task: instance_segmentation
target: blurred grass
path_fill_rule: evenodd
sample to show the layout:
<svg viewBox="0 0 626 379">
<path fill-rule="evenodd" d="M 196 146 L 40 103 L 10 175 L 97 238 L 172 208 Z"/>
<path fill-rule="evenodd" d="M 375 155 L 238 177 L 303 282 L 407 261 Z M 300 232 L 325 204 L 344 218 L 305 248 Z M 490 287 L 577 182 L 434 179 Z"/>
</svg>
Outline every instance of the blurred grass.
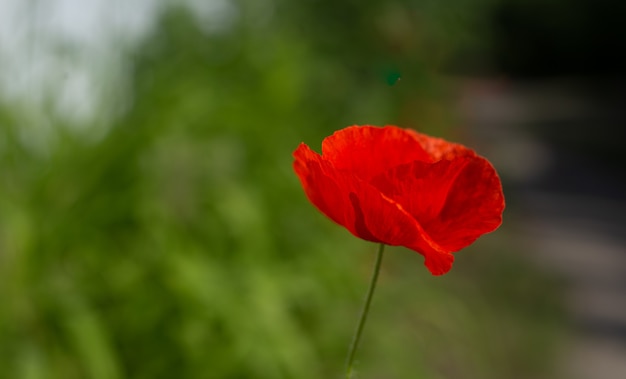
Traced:
<svg viewBox="0 0 626 379">
<path fill-rule="evenodd" d="M 429 46 L 402 40 L 415 34 L 408 3 L 394 2 L 386 26 L 402 21 L 406 28 L 389 37 L 404 47 L 389 50 L 390 42 L 378 39 L 365 21 L 380 10 L 375 3 L 339 6 L 350 18 L 333 20 L 322 4 L 305 3 L 293 17 L 283 18 L 293 5 L 277 2 L 274 22 L 255 22 L 252 4 L 239 2 L 240 20 L 228 33 L 205 33 L 184 8 L 167 8 L 150 37 L 128 55 L 128 92 L 112 103 L 107 131 L 97 138 L 74 132 L 62 118 L 50 117 L 52 133 L 43 149 L 35 148 L 24 128 L 31 118 L 6 102 L 0 110 L 0 378 L 23 379 L 52 378 L 325 378 L 342 376 L 343 362 L 367 280 L 375 246 L 357 240 L 322 216 L 307 202 L 291 168 L 291 151 L 303 140 L 317 149 L 323 137 L 346 125 L 395 123 L 442 135 L 449 133 L 454 118 L 445 101 L 445 92 L 435 74 L 439 59 L 424 53 Z M 548 378 L 557 343 L 561 316 L 556 283 L 523 262 L 504 228 L 461 254 L 452 273 L 442 278 L 430 277 L 416 253 L 390 248 L 358 360 L 359 378 Z M 392 87 L 388 82 L 389 69 L 402 78 Z M 441 37 L 442 49 L 455 44 Z"/>
</svg>

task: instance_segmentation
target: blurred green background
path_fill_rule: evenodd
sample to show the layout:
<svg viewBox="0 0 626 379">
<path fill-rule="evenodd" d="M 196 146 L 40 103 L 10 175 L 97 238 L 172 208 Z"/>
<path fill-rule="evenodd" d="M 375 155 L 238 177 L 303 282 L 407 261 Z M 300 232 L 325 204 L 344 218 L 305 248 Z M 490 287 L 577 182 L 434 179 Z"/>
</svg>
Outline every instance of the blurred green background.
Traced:
<svg viewBox="0 0 626 379">
<path fill-rule="evenodd" d="M 472 145 L 472 130 L 463 127 L 452 105 L 449 79 L 441 74 L 444 68 L 464 66 L 457 58 L 465 51 L 483 51 L 489 39 L 483 20 L 492 1 L 417 1 L 224 1 L 202 14 L 196 3 L 162 2 L 149 17 L 147 32 L 134 40 L 120 31 L 108 48 L 86 60 L 84 47 L 39 33 L 26 38 L 34 55 L 24 65 L 59 65 L 42 88 L 32 84 L 19 97 L 13 93 L 18 83 L 4 77 L 0 113 L 0 379 L 218 378 L 222 379 L 339 378 L 365 290 L 376 246 L 358 240 L 322 216 L 306 199 L 292 169 L 292 152 L 302 140 L 317 150 L 324 136 L 352 124 L 396 124 Z M 418 254 L 400 248 L 389 248 L 361 349 L 357 356 L 358 378 L 551 378 L 565 318 L 559 300 L 560 283 L 523 260 L 526 247 L 513 238 L 516 223 L 505 214 L 504 226 L 457 255 L 457 263 L 448 276 L 431 277 Z M 86 66 L 93 79 L 88 98 L 63 99 L 62 90 Z M 32 0 L 24 15 L 33 30 L 46 16 L 46 4 Z M 88 112 L 79 112 L 82 102 L 93 104 Z M 37 58 L 37 50 L 43 51 L 50 61 Z"/>
</svg>

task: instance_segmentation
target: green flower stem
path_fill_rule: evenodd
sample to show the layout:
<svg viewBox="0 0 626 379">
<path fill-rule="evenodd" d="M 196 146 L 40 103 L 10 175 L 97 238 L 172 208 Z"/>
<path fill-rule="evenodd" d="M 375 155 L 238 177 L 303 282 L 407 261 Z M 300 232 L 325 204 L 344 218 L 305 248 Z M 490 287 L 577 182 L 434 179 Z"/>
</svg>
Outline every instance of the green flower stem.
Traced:
<svg viewBox="0 0 626 379">
<path fill-rule="evenodd" d="M 360 341 L 362 333 L 368 314 L 373 295 L 375 290 L 382 261 L 385 245 L 381 243 L 379 247 L 368 291 L 353 339 L 349 351 L 346 363 L 346 379 L 351 379 L 353 372 L 353 363 L 356 351 Z"/>
</svg>

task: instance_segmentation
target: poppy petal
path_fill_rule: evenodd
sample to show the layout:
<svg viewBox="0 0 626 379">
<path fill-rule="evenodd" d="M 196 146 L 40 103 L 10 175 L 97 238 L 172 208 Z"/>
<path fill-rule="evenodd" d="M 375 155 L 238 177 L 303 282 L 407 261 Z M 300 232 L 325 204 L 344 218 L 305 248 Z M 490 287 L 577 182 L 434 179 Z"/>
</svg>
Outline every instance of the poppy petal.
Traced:
<svg viewBox="0 0 626 379">
<path fill-rule="evenodd" d="M 450 270 L 453 264 L 454 260 L 454 255 L 450 253 L 432 253 L 428 254 L 423 254 L 425 258 L 424 264 L 432 274 L 437 276 L 445 274 Z"/>
<path fill-rule="evenodd" d="M 427 229 L 433 239 L 450 251 L 457 251 L 469 245 L 483 234 L 493 231 L 502 224 L 502 214 L 505 207 L 504 197 L 500 180 L 494 168 L 486 159 L 477 156 L 471 159 L 459 174 L 448 192 L 445 204 L 437 218 L 429 225 Z"/>
<path fill-rule="evenodd" d="M 418 132 L 393 126 L 380 127 L 368 126 L 351 126 L 336 132 L 331 136 L 325 138 L 322 144 L 322 154 L 325 159 L 332 163 L 335 168 L 342 170 L 350 170 L 362 179 L 367 180 L 395 166 L 418 160 L 423 161 L 432 161 L 430 155 L 426 152 L 417 138 Z"/>
<path fill-rule="evenodd" d="M 382 194 L 379 190 L 344 170 L 338 170 L 303 143 L 294 152 L 294 168 L 303 185 L 307 197 L 322 213 L 347 229 L 354 235 L 365 240 L 397 246 L 404 246 L 414 250 L 425 256 L 425 264 L 434 275 L 440 275 L 447 272 L 452 267 L 453 255 L 444 250 L 429 237 L 422 227 L 401 205 Z"/>
<path fill-rule="evenodd" d="M 425 265 L 433 275 L 442 275 L 449 271 L 452 265 L 454 258 L 450 251 L 445 250 L 433 240 L 429 236 L 420 224 L 399 204 L 384 195 L 370 184 L 363 183 L 359 192 L 350 192 L 350 200 L 355 210 L 355 214 L 360 216 L 369 233 L 380 242 L 394 246 L 404 246 L 419 253 L 425 257 Z"/>
<path fill-rule="evenodd" d="M 398 245 L 410 238 L 414 231 L 409 228 L 401 226 L 408 220 L 410 226 L 414 223 L 411 217 L 404 211 L 374 188 L 348 172 L 337 170 L 328 162 L 303 143 L 294 153 L 294 168 L 301 181 L 309 200 L 323 213 L 337 223 L 343 226 L 356 236 L 369 241 Z M 377 222 L 372 221 L 372 216 L 377 217 Z"/>
<path fill-rule="evenodd" d="M 348 220 L 354 217 L 351 213 L 350 209 L 346 207 L 344 197 L 337 183 L 332 177 L 333 168 L 328 163 L 324 161 L 320 155 L 313 151 L 305 144 L 301 143 L 295 151 L 293 155 L 295 159 L 293 166 L 296 173 L 299 178 L 308 198 L 319 210 L 336 223 L 345 226 Z"/>
<path fill-rule="evenodd" d="M 384 194 L 400 204 L 424 227 L 437 218 L 445 204 L 448 193 L 459 174 L 469 162 L 470 157 L 456 159 L 451 161 L 443 160 L 433 163 L 429 163 L 418 161 L 395 167 L 376 177 L 372 180 L 372 184 Z"/>
<path fill-rule="evenodd" d="M 416 162 L 396 167 L 373 179 L 372 184 L 387 196 L 402 205 L 422 226 L 437 244 L 450 251 L 457 251 L 469 245 L 481 235 L 494 230 L 501 224 L 501 216 L 504 204 L 500 181 L 494 169 L 484 158 L 467 156 L 449 160 L 442 160 L 432 164 Z"/>
<path fill-rule="evenodd" d="M 443 159 L 450 160 L 460 157 L 471 156 L 476 156 L 474 151 L 460 144 L 449 142 L 443 139 L 429 136 L 427 135 L 415 132 L 415 137 L 419 142 L 422 147 L 431 157 L 433 161 L 438 161 Z"/>
</svg>

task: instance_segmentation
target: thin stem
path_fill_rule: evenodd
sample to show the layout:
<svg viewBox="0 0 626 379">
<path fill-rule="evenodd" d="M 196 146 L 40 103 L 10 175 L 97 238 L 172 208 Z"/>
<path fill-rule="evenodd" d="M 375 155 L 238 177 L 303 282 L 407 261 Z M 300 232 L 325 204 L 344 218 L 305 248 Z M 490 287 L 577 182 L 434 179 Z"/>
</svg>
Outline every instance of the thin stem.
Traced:
<svg viewBox="0 0 626 379">
<path fill-rule="evenodd" d="M 379 247 L 369 287 L 354 336 L 349 351 L 346 366 L 346 379 L 352 378 L 354 357 L 360 341 L 362 333 L 368 314 L 373 295 L 375 290 L 383 256 L 385 245 L 381 243 Z"/>
</svg>

